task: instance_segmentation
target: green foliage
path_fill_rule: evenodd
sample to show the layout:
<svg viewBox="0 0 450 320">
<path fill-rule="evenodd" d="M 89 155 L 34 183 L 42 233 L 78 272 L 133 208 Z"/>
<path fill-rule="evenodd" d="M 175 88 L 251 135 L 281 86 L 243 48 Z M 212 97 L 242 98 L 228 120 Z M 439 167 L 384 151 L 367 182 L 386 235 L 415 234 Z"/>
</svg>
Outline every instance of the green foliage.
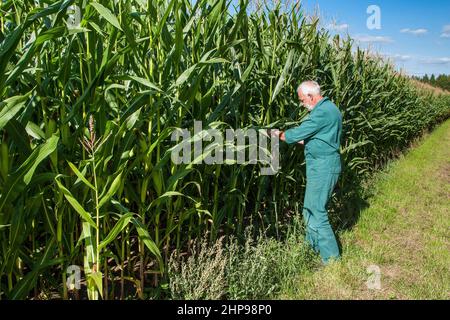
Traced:
<svg viewBox="0 0 450 320">
<path fill-rule="evenodd" d="M 228 260 L 228 258 L 223 248 L 223 239 L 218 239 L 213 245 L 209 246 L 207 239 L 203 239 L 201 242 L 197 242 L 187 258 L 178 256 L 176 251 L 170 258 L 169 263 L 170 292 L 173 299 L 203 300 L 208 299 L 219 299 L 224 297 L 226 292 L 225 270 Z"/>
<path fill-rule="evenodd" d="M 176 252 L 171 256 L 168 268 L 171 299 L 213 299 L 224 298 L 233 300 L 240 299 L 264 299 L 275 296 L 284 288 L 296 285 L 296 277 L 301 270 L 311 270 L 318 262 L 304 241 L 301 227 L 297 229 L 292 228 L 284 242 L 260 234 L 256 239 L 252 237 L 251 226 L 246 229 L 243 243 L 239 242 L 237 238 L 231 237 L 225 244 L 222 238 L 210 245 L 206 239 L 194 245 L 192 252 L 188 252 L 188 257 L 179 257 Z M 297 218 L 293 226 L 301 226 Z"/>
<path fill-rule="evenodd" d="M 433 73 L 429 78 L 427 74 L 425 76 L 421 77 L 413 77 L 413 79 L 423 82 L 442 89 L 448 91 L 450 91 L 450 75 L 441 74 L 436 77 Z"/>
<path fill-rule="evenodd" d="M 239 245 L 237 241 L 231 241 L 227 249 L 229 256 L 228 267 L 226 270 L 227 284 L 227 297 L 230 299 L 264 299 L 275 296 L 283 287 L 295 286 L 296 275 L 302 270 L 311 269 L 316 262 L 313 254 L 304 241 L 301 234 L 292 233 L 283 241 L 279 241 L 275 239 L 261 236 L 254 240 L 247 235 L 244 245 Z"/>
</svg>

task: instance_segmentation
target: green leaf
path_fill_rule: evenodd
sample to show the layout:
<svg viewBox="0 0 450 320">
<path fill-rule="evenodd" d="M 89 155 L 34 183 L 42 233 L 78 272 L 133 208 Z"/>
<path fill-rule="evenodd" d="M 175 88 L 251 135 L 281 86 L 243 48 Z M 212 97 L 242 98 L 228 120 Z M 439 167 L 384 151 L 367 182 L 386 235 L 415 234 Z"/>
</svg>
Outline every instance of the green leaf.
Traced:
<svg viewBox="0 0 450 320">
<path fill-rule="evenodd" d="M 112 13 L 110 10 L 99 3 L 95 2 L 91 2 L 90 5 L 94 7 L 101 16 L 105 19 L 111 24 L 115 27 L 122 31 L 123 31 L 118 20 Z"/>
<path fill-rule="evenodd" d="M 167 7 L 164 14 L 159 23 L 158 28 L 156 32 L 155 37 L 159 37 L 164 26 L 166 26 L 166 23 L 165 23 L 169 15 L 172 10 L 175 0 L 172 0 Z"/>
<path fill-rule="evenodd" d="M 10 136 L 12 140 L 17 147 L 20 153 L 19 159 L 22 161 L 30 155 L 32 151 L 30 144 L 30 140 L 26 129 L 21 122 L 15 119 L 11 119 L 6 125 L 4 129 Z M 45 136 L 44 139 L 45 141 Z"/>
<path fill-rule="evenodd" d="M 122 171 L 114 180 L 111 185 L 107 193 L 100 199 L 99 204 L 99 208 L 100 208 L 111 199 L 112 196 L 116 193 L 119 188 L 122 181 Z"/>
<path fill-rule="evenodd" d="M 96 286 L 99 293 L 100 293 L 101 297 L 103 297 L 102 276 L 102 272 L 96 271 L 98 272 L 92 272 L 88 274 L 88 278 L 89 276 L 93 281 L 95 285 Z"/>
<path fill-rule="evenodd" d="M 194 64 L 183 72 L 177 79 L 175 83 L 175 86 L 179 86 L 183 84 L 189 77 L 192 72 L 194 71 L 197 66 L 197 64 Z"/>
<path fill-rule="evenodd" d="M 197 67 L 202 66 L 204 67 L 206 65 L 218 63 L 228 63 L 230 62 L 222 58 L 213 58 L 205 61 L 201 61 L 197 64 L 195 64 L 190 67 L 183 72 L 177 79 L 175 83 L 175 86 L 179 86 L 183 84 L 189 78 L 192 73 Z"/>
<path fill-rule="evenodd" d="M 161 89 L 159 88 L 154 84 L 148 80 L 140 77 L 132 76 L 126 76 L 131 80 L 133 80 L 147 87 L 155 90 L 159 92 L 161 92 Z"/>
<path fill-rule="evenodd" d="M 57 135 L 53 135 L 43 144 L 36 148 L 23 164 L 14 172 L 7 179 L 5 188 L 0 196 L 0 213 L 5 203 L 13 201 L 25 188 L 29 183 L 38 165 L 53 152 L 56 150 L 59 138 Z"/>
<path fill-rule="evenodd" d="M 286 63 L 278 81 L 275 88 L 271 98 L 271 101 L 273 101 L 281 90 L 284 85 L 286 77 L 290 70 L 292 63 L 295 50 L 293 49 L 289 52 Z"/>
<path fill-rule="evenodd" d="M 39 126 L 33 122 L 29 121 L 26 126 L 26 132 L 31 136 L 36 139 L 41 140 L 46 138 L 45 135 L 45 134 Z"/>
<path fill-rule="evenodd" d="M 7 73 L 5 71 L 9 61 L 21 39 L 22 35 L 26 28 L 26 24 L 22 24 L 9 34 L 4 40 L 0 42 L 0 95 L 2 92 L 5 77 Z"/>
<path fill-rule="evenodd" d="M 15 67 L 13 71 L 9 75 L 5 83 L 6 85 L 10 85 L 21 75 L 22 75 L 25 69 L 30 63 L 31 59 L 35 58 L 35 54 L 44 42 L 63 36 L 66 30 L 66 26 L 59 26 L 43 32 L 37 36 L 37 37 L 25 54 L 22 55 L 19 61 L 15 63 Z"/>
<path fill-rule="evenodd" d="M 90 188 L 95 191 L 96 190 L 95 188 L 84 176 L 77 168 L 74 164 L 69 161 L 67 161 L 69 165 L 72 170 L 82 182 Z"/>
<path fill-rule="evenodd" d="M 0 103 L 0 130 L 7 124 L 9 120 L 13 118 L 24 106 L 31 92 L 21 96 L 15 96 L 7 99 L 1 102 Z"/>
<path fill-rule="evenodd" d="M 167 191 L 169 192 L 165 192 L 164 194 L 157 198 L 157 200 L 160 199 L 162 199 L 166 197 L 181 196 L 185 197 L 195 202 L 197 202 L 192 198 L 182 193 L 175 191 Z M 186 171 L 188 171 L 187 169 Z"/>
<path fill-rule="evenodd" d="M 150 252 L 154 254 L 157 259 L 158 260 L 161 272 L 163 271 L 163 263 L 160 251 L 157 246 L 156 244 L 151 238 L 148 232 L 145 227 L 140 221 L 135 218 L 132 218 L 132 222 L 133 224 L 136 228 L 138 233 L 139 239 L 143 241 L 145 245 L 150 251 Z"/>
<path fill-rule="evenodd" d="M 64 196 L 67 200 L 72 206 L 80 215 L 84 221 L 88 222 L 91 226 L 97 229 L 97 227 L 93 220 L 91 216 L 81 205 L 74 197 L 69 190 L 62 185 L 57 178 L 54 180 L 56 181 L 58 186 L 63 193 Z"/>
<path fill-rule="evenodd" d="M 131 220 L 133 216 L 133 212 L 132 214 L 131 212 L 124 215 L 118 220 L 116 224 L 105 239 L 99 244 L 98 250 L 100 250 L 105 247 L 116 238 L 119 233 L 128 225 Z"/>
<path fill-rule="evenodd" d="M 227 60 L 222 58 L 214 58 L 210 59 L 206 61 L 200 61 L 199 64 L 205 65 L 217 63 L 231 63 Z"/>
</svg>

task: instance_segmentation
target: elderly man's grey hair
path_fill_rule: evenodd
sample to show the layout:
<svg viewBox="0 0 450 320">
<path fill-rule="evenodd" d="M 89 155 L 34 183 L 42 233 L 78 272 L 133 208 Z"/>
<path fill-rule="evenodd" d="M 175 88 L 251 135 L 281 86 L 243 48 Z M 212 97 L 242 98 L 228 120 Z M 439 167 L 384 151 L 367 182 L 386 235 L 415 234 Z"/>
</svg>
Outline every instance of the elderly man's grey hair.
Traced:
<svg viewBox="0 0 450 320">
<path fill-rule="evenodd" d="M 308 95 L 317 96 L 321 95 L 321 91 L 320 86 L 316 81 L 305 81 L 301 83 L 297 89 L 297 92 L 302 92 L 303 95 Z"/>
</svg>

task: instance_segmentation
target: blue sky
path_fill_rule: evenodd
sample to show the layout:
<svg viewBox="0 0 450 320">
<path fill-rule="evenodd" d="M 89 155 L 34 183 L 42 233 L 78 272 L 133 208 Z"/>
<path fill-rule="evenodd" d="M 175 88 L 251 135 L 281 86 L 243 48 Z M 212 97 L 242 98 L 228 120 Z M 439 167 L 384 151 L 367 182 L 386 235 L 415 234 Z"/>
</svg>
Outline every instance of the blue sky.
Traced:
<svg viewBox="0 0 450 320">
<path fill-rule="evenodd" d="M 417 0 L 339 0 L 302 0 L 303 8 L 309 13 L 319 10 L 323 27 L 327 28 L 333 33 L 348 34 L 357 41 L 358 45 L 363 48 L 370 47 L 372 51 L 378 52 L 391 58 L 399 69 L 403 69 L 407 74 L 421 76 L 425 74 L 450 74 L 450 1 L 444 0 L 421 1 Z M 381 13 L 380 17 L 381 29 L 374 29 L 370 30 L 367 26 L 367 20 L 372 15 L 366 12 L 370 5 L 375 5 L 379 7 Z M 292 1 L 281 0 L 283 3 Z"/>
<path fill-rule="evenodd" d="M 333 32 L 348 33 L 357 40 L 360 46 L 365 48 L 369 47 L 374 50 L 393 59 L 398 68 L 402 68 L 409 74 L 414 75 L 450 73 L 450 1 L 446 0 L 421 1 L 415 0 L 375 0 L 371 1 L 361 0 L 304 0 L 303 4 L 308 13 L 318 7 L 322 18 L 323 24 Z M 368 30 L 367 25 L 367 19 L 372 15 L 367 13 L 367 8 L 371 5 L 376 5 L 380 8 L 381 18 L 381 29 Z"/>
</svg>

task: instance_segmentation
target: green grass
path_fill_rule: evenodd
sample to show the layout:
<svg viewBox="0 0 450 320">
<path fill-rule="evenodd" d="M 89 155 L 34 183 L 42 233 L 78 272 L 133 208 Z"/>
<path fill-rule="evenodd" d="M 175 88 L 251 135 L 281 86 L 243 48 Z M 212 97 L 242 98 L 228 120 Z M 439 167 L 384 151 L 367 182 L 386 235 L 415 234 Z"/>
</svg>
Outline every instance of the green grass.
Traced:
<svg viewBox="0 0 450 320">
<path fill-rule="evenodd" d="M 362 211 L 358 222 L 352 229 L 339 234 L 343 249 L 343 260 L 316 271 L 302 271 L 297 280 L 297 285 L 286 289 L 278 298 L 291 299 L 450 299 L 450 253 L 449 249 L 450 177 L 450 119 L 443 124 L 419 142 L 418 146 L 388 165 L 386 169 L 376 175 L 372 187 L 373 195 L 368 201 L 368 207 Z M 381 273 L 381 290 L 368 289 L 366 282 L 370 276 L 366 270 L 369 265 L 379 266 Z"/>
</svg>

